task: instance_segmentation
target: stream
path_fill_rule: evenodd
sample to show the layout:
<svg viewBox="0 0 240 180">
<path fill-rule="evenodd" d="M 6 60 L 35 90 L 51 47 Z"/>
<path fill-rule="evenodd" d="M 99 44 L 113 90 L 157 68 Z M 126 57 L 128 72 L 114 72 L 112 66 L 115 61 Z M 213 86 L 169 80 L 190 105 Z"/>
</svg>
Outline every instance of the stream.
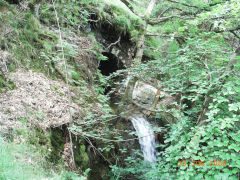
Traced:
<svg viewBox="0 0 240 180">
<path fill-rule="evenodd" d="M 150 128 L 150 123 L 143 117 L 132 117 L 130 119 L 136 131 L 139 138 L 139 142 L 144 156 L 144 161 L 146 161 L 154 163 L 156 159 L 155 150 L 156 145 L 155 142 L 155 138 L 154 133 L 151 127 Z"/>
</svg>

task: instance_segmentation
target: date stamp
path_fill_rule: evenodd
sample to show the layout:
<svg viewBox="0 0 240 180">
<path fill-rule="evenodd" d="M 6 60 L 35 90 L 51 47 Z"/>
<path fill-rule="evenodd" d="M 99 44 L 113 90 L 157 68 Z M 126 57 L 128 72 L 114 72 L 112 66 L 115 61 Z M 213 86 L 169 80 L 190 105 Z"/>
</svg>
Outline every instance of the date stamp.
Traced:
<svg viewBox="0 0 240 180">
<path fill-rule="evenodd" d="M 202 167 L 207 166 L 214 166 L 212 167 L 217 166 L 221 166 L 225 167 L 227 166 L 227 162 L 225 161 L 206 161 L 194 160 L 190 162 L 190 166 Z M 187 166 L 187 161 L 185 160 L 183 161 L 178 161 L 178 165 L 179 167 L 183 166 Z"/>
</svg>

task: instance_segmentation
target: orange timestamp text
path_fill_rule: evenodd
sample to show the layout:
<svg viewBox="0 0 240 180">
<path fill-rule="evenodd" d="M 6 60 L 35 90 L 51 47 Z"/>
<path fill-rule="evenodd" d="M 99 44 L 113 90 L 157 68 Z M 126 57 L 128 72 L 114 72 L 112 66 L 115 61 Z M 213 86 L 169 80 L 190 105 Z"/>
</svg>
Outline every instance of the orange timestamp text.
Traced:
<svg viewBox="0 0 240 180">
<path fill-rule="evenodd" d="M 226 166 L 227 164 L 227 162 L 225 161 L 208 161 L 206 162 L 198 160 L 193 160 L 191 166 L 199 166 L 197 167 L 202 166 Z M 188 165 L 187 164 L 186 160 L 182 161 L 178 161 L 178 165 L 179 167 L 184 166 Z"/>
</svg>

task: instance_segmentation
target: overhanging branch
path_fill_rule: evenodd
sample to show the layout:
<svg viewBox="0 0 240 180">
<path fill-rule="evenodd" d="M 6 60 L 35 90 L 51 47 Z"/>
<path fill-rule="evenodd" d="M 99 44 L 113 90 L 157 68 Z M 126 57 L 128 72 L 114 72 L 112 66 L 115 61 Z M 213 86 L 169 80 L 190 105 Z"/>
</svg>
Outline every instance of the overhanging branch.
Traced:
<svg viewBox="0 0 240 180">
<path fill-rule="evenodd" d="M 219 33 L 228 32 L 233 32 L 239 30 L 240 30 L 240 26 L 238 26 L 236 27 L 231 29 L 219 30 L 214 30 L 215 33 Z"/>
<path fill-rule="evenodd" d="M 239 39 L 240 39 L 240 36 L 234 31 L 230 31 L 233 35 Z"/>
<path fill-rule="evenodd" d="M 149 20 L 149 24 L 153 25 L 159 23 L 165 22 L 169 20 L 174 18 L 178 18 L 186 20 L 190 20 L 195 18 L 193 17 L 187 17 L 179 15 L 170 15 L 172 16 L 163 17 L 155 19 L 151 19 Z"/>
<path fill-rule="evenodd" d="M 167 0 L 167 1 L 178 4 L 182 4 L 181 5 L 193 8 L 201 9 L 203 8 L 200 8 L 197 6 L 192 5 L 185 3 L 174 0 Z"/>
<path fill-rule="evenodd" d="M 180 38 L 180 36 L 173 34 L 168 34 L 154 33 L 147 33 L 146 36 L 155 36 L 162 37 L 175 38 Z"/>
<path fill-rule="evenodd" d="M 192 5 L 185 3 L 174 0 L 166 0 L 173 3 L 182 5 L 187 7 L 196 8 L 196 9 L 208 11 L 209 10 L 209 7 L 211 7 L 216 6 L 216 5 L 224 3 L 229 1 L 230 0 L 225 0 L 213 3 L 210 3 L 205 6 L 207 7 L 200 7 L 198 6 Z M 209 6 L 208 8 L 207 6 Z"/>
<path fill-rule="evenodd" d="M 171 10 L 177 9 L 175 10 L 183 11 L 183 10 L 177 7 L 168 7 L 167 9 L 163 11 L 159 14 L 158 18 L 162 17 L 164 14 Z"/>
</svg>

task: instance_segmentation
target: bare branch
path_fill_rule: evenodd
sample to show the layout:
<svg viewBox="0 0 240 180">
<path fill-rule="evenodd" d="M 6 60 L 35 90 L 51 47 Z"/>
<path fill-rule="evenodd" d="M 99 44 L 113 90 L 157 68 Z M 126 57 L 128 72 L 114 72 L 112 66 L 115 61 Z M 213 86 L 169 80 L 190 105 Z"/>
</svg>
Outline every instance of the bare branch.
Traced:
<svg viewBox="0 0 240 180">
<path fill-rule="evenodd" d="M 145 46 L 145 48 L 151 49 L 151 50 L 160 52 L 170 54 L 178 54 L 178 52 L 174 52 L 164 51 L 160 49 L 151 47 L 149 46 Z"/>
<path fill-rule="evenodd" d="M 118 40 L 115 42 L 110 44 L 106 49 L 109 50 L 111 46 L 115 45 L 120 42 L 121 38 L 121 36 L 119 36 Z"/>
<path fill-rule="evenodd" d="M 212 82 L 212 75 L 210 70 L 207 64 L 208 63 L 203 61 L 202 63 L 203 63 L 205 67 L 208 72 L 208 74 L 210 82 Z"/>
<path fill-rule="evenodd" d="M 164 34 L 156 33 L 158 34 L 152 33 L 147 33 L 146 36 L 155 36 L 162 37 L 175 38 L 180 38 L 180 36 L 173 34 Z"/>
<path fill-rule="evenodd" d="M 153 24 L 152 25 L 159 23 L 165 22 L 169 20 L 169 19 L 178 18 L 186 20 L 190 20 L 195 18 L 193 17 L 187 17 L 179 15 L 173 15 L 171 16 L 163 17 L 155 19 L 151 19 L 149 20 L 149 24 Z"/>
<path fill-rule="evenodd" d="M 240 36 L 234 31 L 228 31 L 230 32 L 236 37 L 239 39 L 240 39 Z"/>
<path fill-rule="evenodd" d="M 198 9 L 198 11 L 193 14 L 196 14 L 201 13 L 203 11 L 208 11 L 211 9 L 208 7 L 212 7 L 217 5 L 220 4 L 224 3 L 229 1 L 230 0 L 225 0 L 213 3 L 210 3 L 206 5 L 207 6 L 202 8 L 194 5 L 192 5 L 185 3 L 174 0 L 166 0 L 173 3 L 182 5 L 184 6 Z"/>
<path fill-rule="evenodd" d="M 229 1 L 231 0 L 224 0 L 222 1 L 217 2 L 213 3 L 210 3 L 209 6 L 211 6 L 211 7 L 216 5 L 224 3 Z"/>
<path fill-rule="evenodd" d="M 76 169 L 76 166 L 74 156 L 73 146 L 72 139 L 71 132 L 68 127 L 69 136 L 70 140 L 70 147 L 72 158 L 73 168 Z"/>
<path fill-rule="evenodd" d="M 227 32 L 231 32 L 235 31 L 240 30 L 240 26 L 238 26 L 236 27 L 231 29 L 221 30 L 214 30 L 214 32 L 218 33 Z"/>
<path fill-rule="evenodd" d="M 194 15 L 198 14 L 190 11 L 186 11 L 178 7 L 172 6 L 170 7 L 169 7 L 165 10 L 160 13 L 158 17 L 159 18 L 163 17 L 164 14 L 171 10 L 177 10 L 181 12 L 180 14 L 181 16 L 190 15 Z"/>
<path fill-rule="evenodd" d="M 159 14 L 158 18 L 162 17 L 164 14 L 171 10 L 176 9 L 180 11 L 184 11 L 183 10 L 177 7 L 168 7 L 167 9 L 163 11 Z"/>
<path fill-rule="evenodd" d="M 166 0 L 173 3 L 180 4 L 184 6 L 195 8 L 200 9 L 202 9 L 197 6 L 192 5 L 184 3 L 174 0 Z"/>
</svg>

